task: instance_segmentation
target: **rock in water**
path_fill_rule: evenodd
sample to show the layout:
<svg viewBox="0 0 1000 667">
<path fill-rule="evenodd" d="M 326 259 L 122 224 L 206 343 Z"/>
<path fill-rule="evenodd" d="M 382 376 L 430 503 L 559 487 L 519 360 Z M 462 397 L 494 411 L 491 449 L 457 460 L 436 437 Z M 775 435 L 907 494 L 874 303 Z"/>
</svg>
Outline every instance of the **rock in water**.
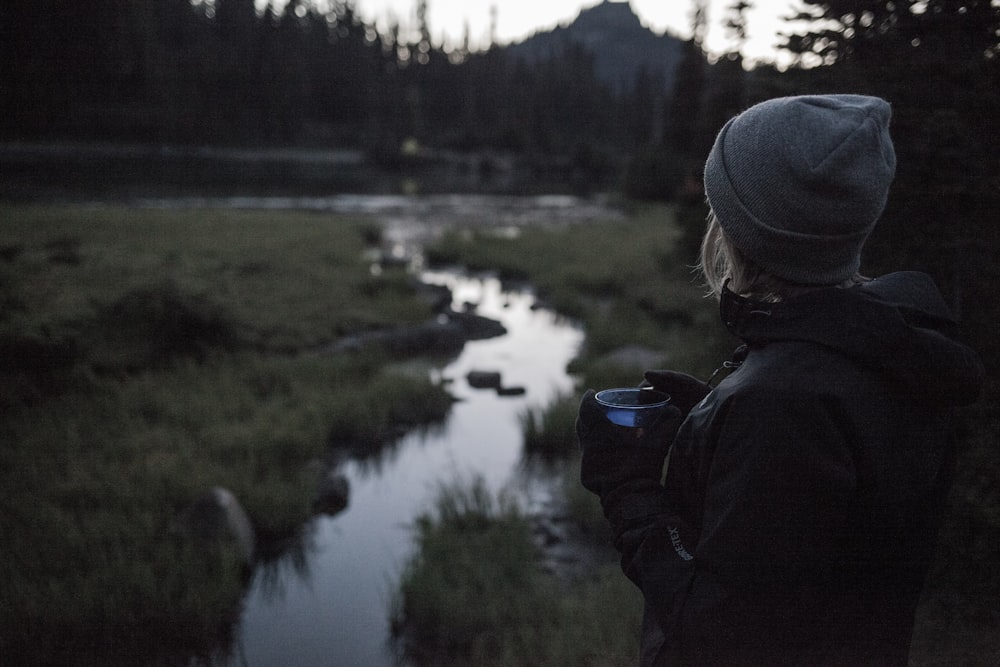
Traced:
<svg viewBox="0 0 1000 667">
<path fill-rule="evenodd" d="M 478 389 L 499 389 L 503 383 L 500 372 L 471 370 L 466 377 L 467 381 L 470 387 Z"/>
<path fill-rule="evenodd" d="M 334 468 L 325 472 L 320 479 L 316 500 L 314 504 L 316 511 L 332 516 L 344 510 L 348 506 L 350 489 L 349 480 L 340 472 Z"/>
</svg>

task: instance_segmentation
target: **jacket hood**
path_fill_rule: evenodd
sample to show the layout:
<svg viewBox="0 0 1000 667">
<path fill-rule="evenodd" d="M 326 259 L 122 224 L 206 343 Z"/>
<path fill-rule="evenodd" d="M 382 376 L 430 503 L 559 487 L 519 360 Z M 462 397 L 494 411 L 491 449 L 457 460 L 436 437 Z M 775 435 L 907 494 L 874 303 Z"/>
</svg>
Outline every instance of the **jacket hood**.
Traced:
<svg viewBox="0 0 1000 667">
<path fill-rule="evenodd" d="M 726 327 L 752 347 L 780 341 L 812 342 L 837 351 L 865 366 L 888 376 L 916 399 L 948 406 L 968 405 L 978 398 L 984 378 L 984 368 L 977 354 L 957 338 L 957 325 L 935 284 L 927 274 L 900 271 L 851 288 L 820 289 L 779 303 L 765 303 L 749 300 L 725 290 L 721 301 L 721 314 Z"/>
</svg>

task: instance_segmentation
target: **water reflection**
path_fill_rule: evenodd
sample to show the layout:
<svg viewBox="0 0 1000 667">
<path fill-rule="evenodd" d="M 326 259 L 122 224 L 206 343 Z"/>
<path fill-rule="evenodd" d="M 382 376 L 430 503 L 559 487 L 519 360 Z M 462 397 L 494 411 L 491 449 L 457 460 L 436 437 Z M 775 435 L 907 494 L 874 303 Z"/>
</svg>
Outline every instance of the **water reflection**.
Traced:
<svg viewBox="0 0 1000 667">
<path fill-rule="evenodd" d="M 336 517 L 317 517 L 307 528 L 302 547 L 284 559 L 261 569 L 252 583 L 229 664 L 298 666 L 325 665 L 392 665 L 398 662 L 389 643 L 389 612 L 400 570 L 412 552 L 410 524 L 415 515 L 429 508 L 441 484 L 480 476 L 490 490 L 513 489 L 522 495 L 545 490 L 522 466 L 519 414 L 531 407 L 543 405 L 558 394 L 574 388 L 565 370 L 583 339 L 581 330 L 544 309 L 536 309 L 533 295 L 527 291 L 505 291 L 496 278 L 472 278 L 446 272 L 424 274 L 425 281 L 451 287 L 456 308 L 465 303 L 475 304 L 479 314 L 501 320 L 509 332 L 502 337 L 468 343 L 456 360 L 435 371 L 458 400 L 443 426 L 409 434 L 376 462 L 349 461 L 342 467 L 351 485 L 350 505 Z M 471 371 L 500 372 L 504 386 L 526 388 L 524 395 L 504 396 L 493 390 L 474 389 L 466 379 Z"/>
</svg>

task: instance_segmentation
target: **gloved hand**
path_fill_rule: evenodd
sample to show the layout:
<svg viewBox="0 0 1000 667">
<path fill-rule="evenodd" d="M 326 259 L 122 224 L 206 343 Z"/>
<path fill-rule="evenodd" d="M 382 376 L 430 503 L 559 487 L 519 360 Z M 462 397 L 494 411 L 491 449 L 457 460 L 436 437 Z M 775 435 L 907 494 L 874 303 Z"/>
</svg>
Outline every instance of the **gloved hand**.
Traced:
<svg viewBox="0 0 1000 667">
<path fill-rule="evenodd" d="M 641 481 L 660 484 L 664 459 L 682 419 L 681 411 L 668 403 L 659 417 L 652 425 L 642 428 L 631 428 L 619 426 L 607 420 L 602 409 L 595 399 L 595 392 L 589 389 L 582 398 L 576 423 L 576 430 L 582 453 L 581 470 L 581 482 L 585 488 L 601 497 L 603 502 L 609 492 L 630 482 Z"/>
<path fill-rule="evenodd" d="M 644 373 L 645 381 L 641 386 L 650 386 L 654 389 L 666 393 L 671 396 L 671 403 L 685 416 L 711 391 L 711 387 L 705 383 L 690 375 L 676 371 L 662 370 L 649 370 Z"/>
</svg>

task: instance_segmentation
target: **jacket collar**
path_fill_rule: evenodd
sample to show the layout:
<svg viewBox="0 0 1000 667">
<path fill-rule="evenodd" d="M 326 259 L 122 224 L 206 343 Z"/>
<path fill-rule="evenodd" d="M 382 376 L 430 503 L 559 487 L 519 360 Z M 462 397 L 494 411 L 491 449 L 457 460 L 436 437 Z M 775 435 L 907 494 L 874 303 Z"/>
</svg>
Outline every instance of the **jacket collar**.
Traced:
<svg viewBox="0 0 1000 667">
<path fill-rule="evenodd" d="M 750 299 L 737 294 L 729 290 L 728 286 L 724 284 L 720 298 L 720 316 L 726 328 L 733 334 L 742 338 L 741 333 L 745 333 L 746 324 L 752 320 L 762 317 L 770 317 L 772 308 L 775 304 Z"/>
<path fill-rule="evenodd" d="M 720 313 L 727 330 L 753 348 L 780 341 L 813 343 L 838 352 L 869 368 L 877 369 L 900 382 L 914 395 L 927 394 L 927 399 L 961 406 L 976 399 L 983 381 L 984 370 L 977 354 L 957 338 L 957 326 L 930 276 L 914 272 L 901 272 L 884 276 L 856 287 L 819 289 L 776 303 L 754 300 L 735 294 L 724 286 L 720 298 Z"/>
</svg>

